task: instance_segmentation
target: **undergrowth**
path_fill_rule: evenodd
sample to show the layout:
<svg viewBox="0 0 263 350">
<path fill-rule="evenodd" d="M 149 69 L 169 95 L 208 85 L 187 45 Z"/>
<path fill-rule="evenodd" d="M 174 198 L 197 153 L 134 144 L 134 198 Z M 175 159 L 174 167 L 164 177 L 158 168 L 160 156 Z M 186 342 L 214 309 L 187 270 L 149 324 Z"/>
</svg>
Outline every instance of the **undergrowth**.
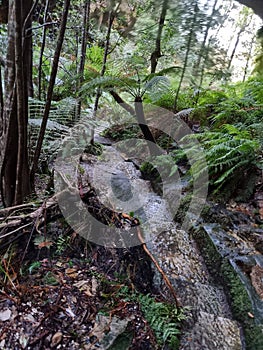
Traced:
<svg viewBox="0 0 263 350">
<path fill-rule="evenodd" d="M 155 300 L 157 299 L 149 294 L 145 295 L 141 293 L 136 292 L 131 292 L 128 286 L 122 286 L 114 298 L 124 298 L 126 302 L 131 302 L 138 303 L 143 316 L 155 335 L 158 344 L 161 350 L 165 345 L 167 349 L 175 350 L 179 348 L 180 324 L 186 317 L 184 309 L 179 309 L 174 305 L 166 302 Z"/>
</svg>

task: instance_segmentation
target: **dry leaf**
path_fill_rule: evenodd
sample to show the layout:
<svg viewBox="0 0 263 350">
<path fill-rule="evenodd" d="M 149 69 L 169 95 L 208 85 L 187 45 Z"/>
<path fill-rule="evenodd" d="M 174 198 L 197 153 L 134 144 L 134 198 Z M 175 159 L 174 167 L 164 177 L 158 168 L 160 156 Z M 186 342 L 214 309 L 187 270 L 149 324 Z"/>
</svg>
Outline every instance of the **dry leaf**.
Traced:
<svg viewBox="0 0 263 350">
<path fill-rule="evenodd" d="M 63 335 L 61 332 L 58 332 L 54 334 L 52 338 L 51 345 L 51 347 L 55 347 L 56 346 L 61 342 Z"/>
<path fill-rule="evenodd" d="M 12 313 L 10 309 L 6 309 L 6 310 L 0 312 L 0 320 L 2 321 L 6 321 L 10 319 Z"/>
<path fill-rule="evenodd" d="M 80 291 L 84 292 L 87 296 L 93 296 L 92 292 L 91 291 L 90 281 L 88 280 L 82 280 L 84 281 L 79 281 L 73 284 L 73 286 L 77 287 Z"/>
<path fill-rule="evenodd" d="M 38 248 L 40 249 L 45 247 L 49 247 L 54 244 L 52 243 L 54 242 L 48 241 L 44 241 L 46 242 L 42 242 L 37 245 Z"/>
<path fill-rule="evenodd" d="M 78 273 L 77 275 L 77 270 L 74 268 L 67 268 L 65 271 L 68 276 L 73 278 L 77 277 Z"/>
</svg>

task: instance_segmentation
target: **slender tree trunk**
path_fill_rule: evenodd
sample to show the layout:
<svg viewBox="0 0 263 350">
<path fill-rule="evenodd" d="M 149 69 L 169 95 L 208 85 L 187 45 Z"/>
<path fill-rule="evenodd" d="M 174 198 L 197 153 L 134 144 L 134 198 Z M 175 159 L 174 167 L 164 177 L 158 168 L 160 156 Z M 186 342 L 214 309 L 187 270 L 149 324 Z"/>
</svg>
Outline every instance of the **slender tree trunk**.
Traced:
<svg viewBox="0 0 263 350">
<path fill-rule="evenodd" d="M 147 144 L 151 155 L 154 156 L 160 155 L 162 154 L 156 143 L 156 141 L 149 128 L 146 121 L 143 106 L 142 100 L 141 96 L 136 96 L 135 101 L 135 111 L 138 124 L 141 130 L 146 141 L 148 141 Z"/>
<path fill-rule="evenodd" d="M 46 41 L 46 36 L 48 28 L 47 27 L 45 24 L 47 19 L 48 11 L 50 0 L 46 0 L 46 3 L 44 13 L 44 17 L 43 22 L 44 20 L 44 25 L 42 35 L 41 46 L 39 59 L 38 70 L 38 99 L 41 100 L 42 98 L 42 72 L 43 58 Z"/>
<path fill-rule="evenodd" d="M 207 23 L 204 35 L 199 53 L 197 61 L 195 65 L 195 68 L 193 72 L 193 76 L 198 76 L 200 72 L 200 65 L 203 58 L 204 60 L 205 46 L 210 28 L 211 28 L 212 21 L 215 13 L 218 0 L 215 0 L 213 6 L 211 14 Z"/>
<path fill-rule="evenodd" d="M 230 69 L 232 64 L 233 59 L 235 55 L 237 48 L 241 38 L 242 33 L 244 33 L 246 28 L 248 22 L 249 23 L 251 21 L 252 15 L 248 16 L 245 16 L 243 20 L 243 22 L 241 26 L 239 31 L 238 32 L 234 46 L 232 51 L 230 57 L 228 64 L 227 69 Z"/>
<path fill-rule="evenodd" d="M 133 116 L 135 116 L 135 110 L 121 98 L 121 96 L 113 90 L 110 90 L 110 93 L 111 95 L 118 104 L 130 114 Z"/>
<path fill-rule="evenodd" d="M 22 31 L 23 29 L 23 49 L 24 75 L 27 76 L 27 83 L 26 87 L 28 96 L 32 98 L 34 94 L 33 87 L 33 76 L 32 72 L 33 68 L 33 54 L 32 31 L 32 16 L 38 4 L 39 0 L 35 0 L 34 5 L 33 4 L 33 0 L 30 0 L 26 2 L 22 1 L 22 10 L 25 16 Z"/>
<path fill-rule="evenodd" d="M 246 63 L 245 67 L 242 81 L 245 82 L 247 76 L 249 64 L 250 60 L 251 62 L 252 56 L 252 52 L 254 44 L 256 39 L 256 35 L 255 34 L 250 42 L 249 48 L 247 56 Z"/>
<path fill-rule="evenodd" d="M 230 60 L 229 58 L 227 69 L 229 70 L 231 68 L 232 62 L 236 52 L 240 39 L 241 34 L 244 32 L 244 28 L 241 28 L 238 33 L 236 39 L 232 52 L 230 56 Z"/>
<path fill-rule="evenodd" d="M 169 0 L 163 0 L 162 9 L 159 21 L 158 31 L 155 44 L 155 48 L 152 54 L 151 55 L 151 73 L 155 73 L 157 68 L 158 60 L 162 55 L 161 52 L 161 41 L 162 33 L 166 16 L 168 5 Z"/>
<path fill-rule="evenodd" d="M 68 14 L 70 4 L 70 0 L 64 0 L 64 5 L 59 34 L 57 42 L 57 46 L 54 55 L 51 73 L 47 94 L 43 117 L 42 122 L 39 133 L 36 148 L 34 154 L 32 168 L 31 167 L 30 177 L 32 186 L 34 186 L 35 175 L 38 165 L 38 163 L 41 151 L 47 124 L 53 93 L 58 67 L 59 60 L 63 42 L 65 33 Z"/>
<path fill-rule="evenodd" d="M 28 117 L 27 113 L 28 93 L 27 78 L 24 74 L 26 71 L 26 61 L 23 57 L 25 38 L 22 37 L 22 0 L 15 0 L 15 21 L 16 25 L 15 44 L 15 60 L 16 82 L 17 115 L 18 135 L 17 163 L 16 170 L 16 180 L 14 204 L 21 204 L 26 196 L 30 193 L 29 169 L 27 141 L 27 129 Z"/>
<path fill-rule="evenodd" d="M 0 137 L 2 137 L 3 133 L 3 110 L 4 106 L 3 91 L 2 73 L 2 68 L 0 63 Z M 1 156 L 0 158 L 0 165 L 1 163 Z"/>
<path fill-rule="evenodd" d="M 204 59 L 203 60 L 202 66 L 201 68 L 199 85 L 198 89 L 200 90 L 202 88 L 205 71 L 205 66 L 208 59 L 209 51 L 210 46 L 212 41 L 214 38 L 218 38 L 219 33 L 223 26 L 223 23 L 227 21 L 228 18 L 233 7 L 233 1 L 231 1 L 224 14 L 224 18 L 225 18 L 224 22 L 222 21 L 220 25 L 219 25 L 215 34 L 213 37 L 210 37 L 207 47 Z M 195 102 L 198 102 L 198 98 L 197 101 Z"/>
<path fill-rule="evenodd" d="M 117 10 L 118 9 L 113 10 L 112 8 L 109 14 L 108 25 L 107 32 L 105 40 L 104 54 L 102 68 L 100 74 L 101 77 L 103 77 L 106 71 L 106 67 L 109 50 L 110 44 L 110 39 L 113 22 L 115 18 Z M 93 118 L 96 118 L 96 114 L 98 109 L 99 101 L 99 100 L 101 96 L 101 89 L 99 88 L 98 87 L 97 91 L 94 104 L 93 113 Z M 92 128 L 91 133 L 91 139 L 90 143 L 94 145 L 94 128 Z"/>
<path fill-rule="evenodd" d="M 90 0 L 86 0 L 84 6 L 84 12 L 82 28 L 81 50 L 81 54 L 79 68 L 78 73 L 79 79 L 78 84 L 78 88 L 79 90 L 84 79 L 84 72 L 86 56 L 87 44 L 87 34 L 89 33 L 90 19 Z M 76 115 L 76 119 L 80 118 L 81 110 L 81 98 L 79 94 L 77 101 Z"/>
<path fill-rule="evenodd" d="M 189 33 L 188 38 L 186 53 L 183 67 L 182 72 L 179 83 L 176 93 L 174 105 L 173 109 L 175 113 L 177 109 L 177 107 L 178 99 L 182 84 L 185 74 L 187 67 L 189 55 L 191 48 L 192 37 L 195 30 L 195 26 L 198 12 L 198 4 L 196 0 L 194 8 L 194 13 L 192 21 L 191 28 Z"/>
</svg>

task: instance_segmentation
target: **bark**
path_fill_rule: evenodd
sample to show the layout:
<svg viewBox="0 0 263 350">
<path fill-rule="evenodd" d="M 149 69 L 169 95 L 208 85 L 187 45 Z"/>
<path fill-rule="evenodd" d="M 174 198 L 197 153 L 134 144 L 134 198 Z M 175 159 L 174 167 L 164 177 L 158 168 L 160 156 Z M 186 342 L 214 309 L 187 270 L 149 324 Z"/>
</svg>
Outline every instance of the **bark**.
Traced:
<svg viewBox="0 0 263 350">
<path fill-rule="evenodd" d="M 169 0 L 163 0 L 162 9 L 159 21 L 158 31 L 155 44 L 155 49 L 151 55 L 151 73 L 155 73 L 157 68 L 158 60 L 162 55 L 161 52 L 161 41 L 162 33 L 166 16 L 168 5 Z"/>
<path fill-rule="evenodd" d="M 23 51 L 27 48 L 23 46 L 23 40 L 21 28 L 22 28 L 22 0 L 15 0 L 15 21 L 16 25 L 15 46 L 15 60 L 16 82 L 17 115 L 18 143 L 17 154 L 16 177 L 15 196 L 14 203 L 19 205 L 30 192 L 29 171 L 28 155 L 27 140 L 27 129 L 28 117 L 27 113 L 28 93 L 27 79 L 24 73 L 27 72 L 26 62 L 23 58 Z"/>
<path fill-rule="evenodd" d="M 151 155 L 154 156 L 161 155 L 162 153 L 158 147 L 156 143 L 156 141 L 149 128 L 146 121 L 143 106 L 142 99 L 140 96 L 136 96 L 135 101 L 135 111 L 138 124 L 141 130 L 146 141 L 148 141 L 147 144 Z"/>
<path fill-rule="evenodd" d="M 1 194 L 3 203 L 7 206 L 21 203 L 30 192 L 29 171 L 27 141 L 27 113 L 28 73 L 27 69 L 28 65 L 28 56 L 24 54 L 27 40 L 24 35 L 26 31 L 32 11 L 30 9 L 33 1 L 28 1 L 26 5 L 22 4 L 22 0 L 10 1 L 8 28 L 8 43 L 7 56 L 5 70 L 5 93 L 3 115 L 3 124 L 2 128 L 3 132 L 1 140 L 2 161 L 1 172 Z"/>
<path fill-rule="evenodd" d="M 63 42 L 64 38 L 70 3 L 70 0 L 65 0 L 64 5 L 59 34 L 57 42 L 57 46 L 54 55 L 51 73 L 47 94 L 43 117 L 38 137 L 36 148 L 34 153 L 33 162 L 30 174 L 31 185 L 34 186 L 35 175 L 38 165 L 38 163 L 44 139 L 51 104 L 53 93 L 58 67 L 59 60 Z"/>
<path fill-rule="evenodd" d="M 249 16 L 244 22 L 239 31 L 238 32 L 234 46 L 232 51 L 231 54 L 228 64 L 227 69 L 230 69 L 232 64 L 233 59 L 235 55 L 237 48 L 241 38 L 241 36 L 245 31 L 248 22 L 249 23 L 251 19 L 251 16 Z"/>
<path fill-rule="evenodd" d="M 123 109 L 124 109 L 133 116 L 135 115 L 135 110 L 121 98 L 121 96 L 113 90 L 110 90 L 110 93 L 111 95 L 118 104 L 120 104 Z"/>
<path fill-rule="evenodd" d="M 213 37 L 210 37 L 205 55 L 205 57 L 204 57 L 201 69 L 200 80 L 198 89 L 200 90 L 203 84 L 203 81 L 205 73 L 205 64 L 207 61 L 209 53 L 209 49 L 212 41 L 213 39 L 218 37 L 219 33 L 223 26 L 224 21 L 223 23 L 222 21 L 220 25 L 219 25 L 215 34 Z M 233 5 L 232 0 L 231 2 L 226 10 L 224 14 L 225 21 L 227 21 L 233 7 Z M 197 100 L 196 102 L 198 102 L 198 97 Z"/>
<path fill-rule="evenodd" d="M 3 91 L 2 73 L 1 64 L 0 66 L 0 137 L 2 137 L 3 133 L 3 129 L 2 131 L 3 125 L 3 110 L 4 106 Z"/>
<path fill-rule="evenodd" d="M 256 39 L 256 35 L 254 35 L 250 43 L 248 52 L 247 57 L 246 63 L 245 67 L 242 81 L 245 82 L 247 76 L 249 65 L 249 63 L 252 59 L 252 52 L 254 44 Z"/>
</svg>

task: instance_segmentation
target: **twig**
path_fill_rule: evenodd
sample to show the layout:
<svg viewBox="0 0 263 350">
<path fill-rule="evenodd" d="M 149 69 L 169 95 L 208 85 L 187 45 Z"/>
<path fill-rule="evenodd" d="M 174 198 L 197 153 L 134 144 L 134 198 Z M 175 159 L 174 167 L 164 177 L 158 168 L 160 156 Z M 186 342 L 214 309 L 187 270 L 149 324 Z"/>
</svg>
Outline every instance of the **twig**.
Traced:
<svg viewBox="0 0 263 350">
<path fill-rule="evenodd" d="M 31 222 L 29 223 L 19 227 L 16 229 L 1 236 L 0 235 L 0 239 L 4 238 L 13 234 L 33 224 Z M 18 224 L 20 223 L 19 221 Z"/>
<path fill-rule="evenodd" d="M 182 306 L 178 300 L 177 294 L 176 293 L 169 279 L 157 261 L 152 254 L 148 249 L 143 238 L 141 230 L 139 226 L 137 228 L 137 234 L 139 239 L 142 244 L 142 246 L 147 255 L 148 255 L 156 267 L 157 269 L 161 274 L 163 278 L 165 283 L 169 289 L 175 300 L 176 307 L 179 308 Z"/>
</svg>

